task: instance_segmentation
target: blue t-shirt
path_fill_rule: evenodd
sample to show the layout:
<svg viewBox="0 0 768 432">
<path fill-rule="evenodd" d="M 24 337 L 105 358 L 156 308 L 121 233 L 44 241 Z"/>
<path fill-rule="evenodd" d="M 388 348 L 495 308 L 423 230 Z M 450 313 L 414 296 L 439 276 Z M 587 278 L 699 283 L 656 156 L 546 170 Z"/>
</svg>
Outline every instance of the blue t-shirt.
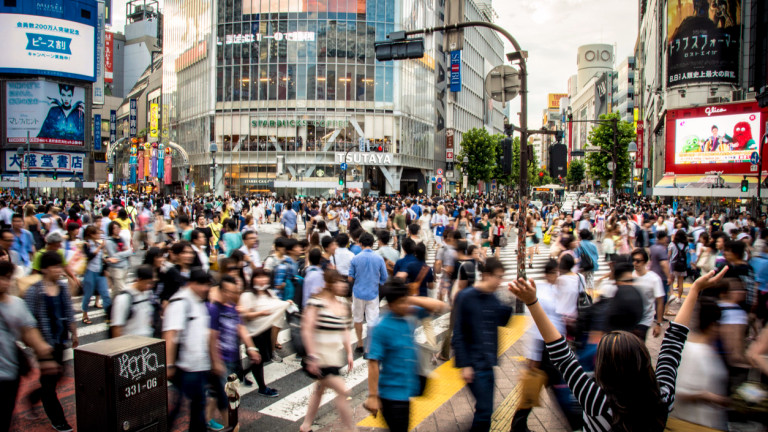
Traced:
<svg viewBox="0 0 768 432">
<path fill-rule="evenodd" d="M 207 304 L 208 309 L 210 316 L 210 329 L 219 332 L 219 349 L 222 359 L 226 362 L 234 362 L 238 360 L 239 354 L 238 325 L 242 323 L 241 317 L 233 305 L 227 305 L 216 302 Z"/>
<path fill-rule="evenodd" d="M 418 394 L 420 385 L 419 380 L 419 371 L 418 348 L 416 344 L 414 334 L 416 323 L 413 318 L 400 316 L 388 311 L 373 329 L 368 359 L 379 361 L 379 380 L 378 385 L 380 398 L 397 401 L 407 401 L 412 397 Z M 417 317 L 422 318 L 428 314 L 424 309 L 417 308 Z"/>
<path fill-rule="evenodd" d="M 410 264 L 415 263 L 413 262 L 418 262 L 417 258 L 411 254 L 407 254 L 402 258 L 398 259 L 394 265 L 393 274 L 397 274 L 399 272 L 406 272 Z"/>
<path fill-rule="evenodd" d="M 240 249 L 243 245 L 242 238 L 242 234 L 238 232 L 226 232 L 222 237 L 222 241 L 224 242 L 227 253 L 227 257 L 231 256 L 234 251 Z"/>
</svg>

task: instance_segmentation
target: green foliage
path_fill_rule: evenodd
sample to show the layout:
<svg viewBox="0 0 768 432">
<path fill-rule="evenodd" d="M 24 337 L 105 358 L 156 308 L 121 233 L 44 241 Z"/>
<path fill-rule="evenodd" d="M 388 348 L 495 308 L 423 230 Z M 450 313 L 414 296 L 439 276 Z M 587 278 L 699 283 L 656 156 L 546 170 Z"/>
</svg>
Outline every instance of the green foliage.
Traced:
<svg viewBox="0 0 768 432">
<path fill-rule="evenodd" d="M 490 181 L 494 174 L 497 164 L 497 150 L 499 147 L 499 139 L 500 135 L 491 136 L 484 128 L 474 128 L 463 134 L 461 144 L 461 152 L 458 154 L 457 159 L 459 169 L 465 168 L 462 162 L 465 156 L 469 159 L 466 167 L 470 185 L 474 184 L 479 180 Z"/>
<path fill-rule="evenodd" d="M 502 169 L 500 161 L 498 162 L 494 173 L 494 177 L 499 184 L 515 187 L 519 185 L 520 171 L 520 137 L 514 137 L 512 145 L 512 173 L 509 175 L 504 175 Z M 545 176 L 539 178 L 540 166 L 539 162 L 534 152 L 533 159 L 528 161 L 528 186 L 538 186 L 552 182 L 551 178 L 545 171 Z M 499 146 L 497 152 L 499 159 L 503 153 L 501 147 L 504 137 L 500 135 Z"/>
<path fill-rule="evenodd" d="M 573 159 L 568 168 L 567 175 L 566 179 L 569 185 L 573 186 L 577 186 L 581 184 L 585 177 L 586 171 L 586 165 L 584 161 L 580 159 Z"/>
<path fill-rule="evenodd" d="M 628 144 L 636 139 L 636 134 L 632 124 L 625 121 L 618 121 L 618 149 L 614 149 L 614 131 L 612 122 L 608 121 L 597 126 L 590 131 L 588 140 L 592 145 L 600 147 L 603 151 L 590 153 L 586 156 L 589 167 L 589 172 L 592 177 L 599 179 L 605 184 L 613 177 L 613 171 L 608 169 L 608 163 L 612 161 L 615 153 L 617 165 L 616 169 L 618 186 L 627 183 L 630 177 L 630 160 L 628 150 Z M 619 115 L 615 113 L 600 116 L 601 120 L 619 119 Z"/>
</svg>

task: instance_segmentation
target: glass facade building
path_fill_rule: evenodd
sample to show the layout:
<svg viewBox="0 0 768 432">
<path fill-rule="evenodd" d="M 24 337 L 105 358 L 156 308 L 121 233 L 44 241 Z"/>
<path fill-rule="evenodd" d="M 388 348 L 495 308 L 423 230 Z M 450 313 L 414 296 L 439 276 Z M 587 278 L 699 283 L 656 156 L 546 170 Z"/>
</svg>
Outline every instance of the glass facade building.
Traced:
<svg viewBox="0 0 768 432">
<path fill-rule="evenodd" d="M 434 26 L 441 2 L 433 0 L 165 0 L 163 122 L 170 126 L 170 140 L 181 145 L 190 153 L 191 175 L 198 193 L 210 190 L 212 175 L 210 145 L 216 143 L 216 193 L 279 192 L 316 194 L 330 192 L 338 186 L 340 162 L 348 151 L 351 159 L 347 180 L 351 188 L 365 188 L 383 193 L 418 191 L 436 168 L 445 167 L 445 143 L 440 141 L 435 98 L 446 72 L 440 70 L 445 55 L 433 36 L 425 37 L 426 54 L 422 59 L 394 62 L 376 62 L 373 42 L 385 40 L 390 32 Z M 359 153 L 379 153 L 382 158 L 363 162 Z M 400 183 L 404 177 L 418 181 Z M 442 144 L 443 152 L 434 150 Z"/>
</svg>

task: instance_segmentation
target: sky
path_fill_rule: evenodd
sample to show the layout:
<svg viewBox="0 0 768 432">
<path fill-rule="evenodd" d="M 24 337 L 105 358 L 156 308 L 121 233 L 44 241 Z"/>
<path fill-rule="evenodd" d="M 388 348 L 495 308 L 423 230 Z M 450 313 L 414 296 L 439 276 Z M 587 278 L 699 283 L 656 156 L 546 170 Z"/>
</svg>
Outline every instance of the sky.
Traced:
<svg viewBox="0 0 768 432">
<path fill-rule="evenodd" d="M 617 66 L 623 58 L 633 55 L 637 34 L 638 0 L 495 0 L 492 5 L 498 14 L 496 23 L 505 27 L 519 43 L 522 49 L 528 51 L 528 123 L 530 129 L 541 126 L 542 112 L 546 107 L 548 93 L 566 93 L 568 78 L 577 73 L 576 64 L 578 46 L 593 43 L 615 44 L 615 55 Z M 517 114 L 520 110 L 519 97 L 512 101 L 512 123 L 519 124 Z M 514 50 L 507 41 L 506 45 L 507 53 Z"/>
<path fill-rule="evenodd" d="M 548 93 L 566 93 L 568 77 L 576 73 L 576 62 L 577 48 L 581 45 L 595 43 L 615 44 L 617 64 L 624 58 L 633 54 L 637 33 L 637 0 L 496 0 L 492 2 L 498 16 L 495 22 L 505 27 L 516 39 L 523 49 L 528 51 L 528 72 L 529 80 L 528 115 L 529 127 L 537 128 L 541 125 L 542 111 L 546 106 Z M 125 0 L 113 0 L 113 29 L 122 32 L 125 21 Z M 518 97 L 512 101 L 512 123 L 519 124 L 516 113 L 520 111 Z M 514 51 L 509 43 L 505 42 L 507 52 Z M 164 0 L 159 0 L 161 8 Z"/>
</svg>

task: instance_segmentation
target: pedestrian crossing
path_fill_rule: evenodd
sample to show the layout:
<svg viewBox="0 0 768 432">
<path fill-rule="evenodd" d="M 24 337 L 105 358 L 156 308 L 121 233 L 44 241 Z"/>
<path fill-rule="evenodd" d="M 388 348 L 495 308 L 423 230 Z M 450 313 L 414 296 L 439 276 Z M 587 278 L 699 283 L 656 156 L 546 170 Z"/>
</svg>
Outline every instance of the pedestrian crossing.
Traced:
<svg viewBox="0 0 768 432">
<path fill-rule="evenodd" d="M 292 424 L 303 419 L 309 398 L 314 390 L 314 382 L 302 370 L 300 361 L 293 352 L 289 329 L 279 332 L 278 341 L 285 347 L 277 352 L 283 357 L 281 362 L 270 362 L 265 367 L 265 380 L 268 386 L 275 388 L 281 393 L 277 398 L 264 398 L 254 393 L 258 386 L 240 387 L 243 409 L 253 409 L 261 415 L 272 417 Z M 104 311 L 100 309 L 90 309 L 89 314 L 92 324 L 83 324 L 80 309 L 82 298 L 74 296 L 73 303 L 75 305 L 81 345 L 107 338 L 107 328 Z M 343 368 L 341 372 L 352 395 L 367 391 L 367 362 L 356 353 L 353 368 L 350 372 Z M 501 249 L 499 258 L 505 265 L 505 282 L 510 282 L 516 279 L 517 249 L 515 244 L 511 244 Z M 544 267 L 549 258 L 550 249 L 549 245 L 540 244 L 540 253 L 533 257 L 533 268 L 526 268 L 526 277 L 539 281 L 544 279 Z M 445 314 L 435 319 L 433 323 L 438 342 L 448 335 L 449 314 Z M 331 408 L 335 393 L 328 390 L 321 400 L 321 408 L 318 418 Z M 603 257 L 599 259 L 595 280 L 609 271 L 609 267 Z M 428 248 L 427 263 L 433 266 L 436 252 L 435 248 Z M 417 332 L 417 341 L 424 340 L 423 332 L 420 328 Z M 500 290 L 501 296 L 513 300 L 506 290 Z M 71 349 L 64 355 L 67 360 L 73 358 Z M 357 341 L 352 330 L 352 340 L 353 346 Z"/>
</svg>

